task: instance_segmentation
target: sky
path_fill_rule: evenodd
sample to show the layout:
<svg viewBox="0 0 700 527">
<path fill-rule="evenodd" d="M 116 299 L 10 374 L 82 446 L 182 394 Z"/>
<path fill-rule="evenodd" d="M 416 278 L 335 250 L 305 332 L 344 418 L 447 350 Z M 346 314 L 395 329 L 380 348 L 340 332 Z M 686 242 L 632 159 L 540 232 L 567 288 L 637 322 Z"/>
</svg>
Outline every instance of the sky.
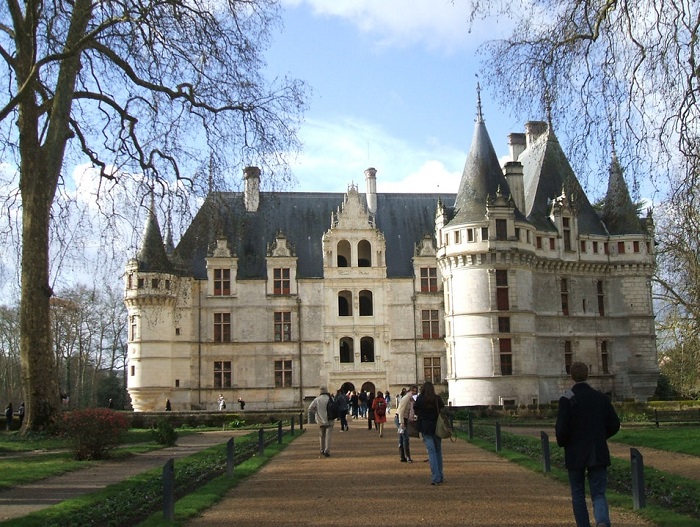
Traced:
<svg viewBox="0 0 700 527">
<path fill-rule="evenodd" d="M 364 191 L 364 170 L 369 167 L 377 168 L 377 192 L 456 192 L 473 133 L 477 107 L 477 86 L 481 64 L 477 49 L 490 38 L 508 32 L 508 26 L 493 20 L 477 25 L 470 30 L 465 2 L 410 0 L 282 0 L 284 28 L 274 38 L 266 57 L 271 75 L 288 75 L 304 80 L 312 90 L 304 122 L 299 131 L 304 150 L 291 166 L 298 183 L 292 190 L 342 192 L 354 181 Z M 507 134 L 523 131 L 526 119 L 540 120 L 543 116 L 530 116 L 520 120 L 512 116 L 516 109 L 499 107 L 484 88 L 481 97 L 486 125 L 499 158 L 508 153 Z"/>
</svg>

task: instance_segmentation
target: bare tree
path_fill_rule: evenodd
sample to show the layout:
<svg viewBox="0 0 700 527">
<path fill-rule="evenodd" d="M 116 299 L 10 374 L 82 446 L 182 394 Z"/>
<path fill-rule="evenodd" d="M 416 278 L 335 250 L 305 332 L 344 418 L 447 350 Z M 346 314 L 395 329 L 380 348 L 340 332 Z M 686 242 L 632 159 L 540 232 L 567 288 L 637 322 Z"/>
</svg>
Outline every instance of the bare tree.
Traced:
<svg viewBox="0 0 700 527">
<path fill-rule="evenodd" d="M 657 318 L 657 330 L 659 334 L 661 353 L 661 368 L 673 388 L 684 397 L 693 398 L 700 396 L 700 212 L 697 205 L 698 187 L 694 187 L 681 198 L 670 200 L 665 204 L 660 219 L 659 228 L 664 234 L 658 238 L 657 255 L 658 266 L 655 275 L 655 296 L 660 307 Z"/>
<path fill-rule="evenodd" d="M 99 172 L 106 190 L 131 174 L 143 174 L 144 188 L 162 193 L 185 184 L 204 189 L 243 164 L 257 164 L 271 173 L 275 167 L 285 166 L 284 154 L 298 147 L 294 129 L 304 104 L 302 83 L 287 79 L 269 81 L 263 76 L 264 63 L 260 55 L 277 20 L 277 0 L 223 0 L 219 2 L 174 0 L 41 2 L 37 0 L 9 0 L 0 7 L 0 52 L 4 90 L 0 93 L 0 147 L 6 159 L 11 155 L 19 167 L 19 190 L 22 206 L 21 301 L 20 321 L 22 370 L 27 409 L 24 431 L 41 429 L 52 421 L 59 404 L 49 319 L 49 299 L 52 295 L 49 278 L 49 226 L 57 209 L 53 208 L 66 163 L 87 159 Z M 288 176 L 287 170 L 276 171 L 283 182 Z"/>
<path fill-rule="evenodd" d="M 20 359 L 19 344 L 19 312 L 16 307 L 0 306 L 0 385 L 2 388 L 3 403 L 6 404 L 11 401 L 15 401 L 15 407 L 19 404 L 17 401 L 20 396 L 21 392 Z"/>
<path fill-rule="evenodd" d="M 472 9 L 472 24 L 479 24 L 485 16 L 511 17 L 514 29 L 506 38 L 488 43 L 482 49 L 485 58 L 483 71 L 488 84 L 511 107 L 522 113 L 537 112 L 556 123 L 558 131 L 569 138 L 567 148 L 584 180 L 587 174 L 605 175 L 612 146 L 622 163 L 634 167 L 626 173 L 634 178 L 633 190 L 641 177 L 654 182 L 668 175 L 675 191 L 685 192 L 695 183 L 699 162 L 698 151 L 699 124 L 698 103 L 700 74 L 699 49 L 700 10 L 695 0 L 664 1 L 572 0 L 468 0 Z"/>
</svg>

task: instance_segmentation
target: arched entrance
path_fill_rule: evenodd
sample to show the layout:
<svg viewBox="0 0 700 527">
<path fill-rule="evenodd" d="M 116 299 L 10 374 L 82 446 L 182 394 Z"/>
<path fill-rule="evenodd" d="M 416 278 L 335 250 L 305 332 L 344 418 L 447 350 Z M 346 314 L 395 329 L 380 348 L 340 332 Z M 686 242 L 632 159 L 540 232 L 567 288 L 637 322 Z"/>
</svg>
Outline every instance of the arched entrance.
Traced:
<svg viewBox="0 0 700 527">
<path fill-rule="evenodd" d="M 375 384 L 371 382 L 368 381 L 364 383 L 363 382 L 361 390 L 367 392 L 371 392 L 373 395 L 375 392 Z"/>
<path fill-rule="evenodd" d="M 349 381 L 345 381 L 340 388 L 341 392 L 341 393 L 346 394 L 350 392 L 355 391 L 355 385 Z"/>
</svg>

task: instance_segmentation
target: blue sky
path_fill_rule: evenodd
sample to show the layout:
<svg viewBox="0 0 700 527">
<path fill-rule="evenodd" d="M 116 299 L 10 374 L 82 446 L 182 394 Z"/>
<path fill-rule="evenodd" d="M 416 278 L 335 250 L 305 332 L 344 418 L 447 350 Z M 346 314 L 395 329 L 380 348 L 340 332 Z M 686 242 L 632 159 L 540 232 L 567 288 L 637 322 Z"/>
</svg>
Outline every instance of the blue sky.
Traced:
<svg viewBox="0 0 700 527">
<path fill-rule="evenodd" d="M 506 33 L 508 28 L 493 21 L 470 28 L 464 2 L 400 0 L 369 1 L 361 0 L 282 0 L 284 28 L 275 38 L 266 56 L 271 74 L 287 74 L 306 81 L 312 90 L 309 107 L 299 133 L 305 149 L 292 165 L 298 184 L 293 190 L 343 192 L 353 180 L 364 191 L 364 170 L 371 166 L 378 168 L 377 184 L 379 192 L 456 192 L 473 131 L 477 104 L 477 86 L 480 63 L 477 48 L 489 38 Z M 513 117 L 514 108 L 501 108 L 495 104 L 487 91 L 482 88 L 481 97 L 487 127 L 499 157 L 507 154 L 507 133 L 522 131 L 525 120 L 542 116 Z"/>
</svg>

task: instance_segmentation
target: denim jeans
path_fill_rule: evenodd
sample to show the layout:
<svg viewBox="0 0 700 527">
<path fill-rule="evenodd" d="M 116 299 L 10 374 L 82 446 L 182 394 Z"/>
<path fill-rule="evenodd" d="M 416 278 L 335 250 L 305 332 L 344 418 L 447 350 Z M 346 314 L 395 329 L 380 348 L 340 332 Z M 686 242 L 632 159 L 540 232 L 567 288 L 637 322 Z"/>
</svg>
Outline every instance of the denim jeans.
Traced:
<svg viewBox="0 0 700 527">
<path fill-rule="evenodd" d="M 423 441 L 426 447 L 428 453 L 431 472 L 431 483 L 442 483 L 444 479 L 443 472 L 443 466 L 442 451 L 441 447 L 442 439 L 434 435 L 429 435 L 423 434 Z"/>
<path fill-rule="evenodd" d="M 606 497 L 607 477 L 607 467 L 602 466 L 579 469 L 570 469 L 568 472 L 571 491 L 573 512 L 577 527 L 590 527 L 590 523 L 588 509 L 586 501 L 585 488 L 586 470 L 588 473 L 588 479 L 594 515 L 596 523 L 602 523 L 610 527 L 610 522 L 608 506 Z"/>
</svg>

